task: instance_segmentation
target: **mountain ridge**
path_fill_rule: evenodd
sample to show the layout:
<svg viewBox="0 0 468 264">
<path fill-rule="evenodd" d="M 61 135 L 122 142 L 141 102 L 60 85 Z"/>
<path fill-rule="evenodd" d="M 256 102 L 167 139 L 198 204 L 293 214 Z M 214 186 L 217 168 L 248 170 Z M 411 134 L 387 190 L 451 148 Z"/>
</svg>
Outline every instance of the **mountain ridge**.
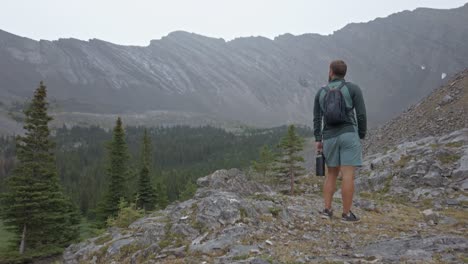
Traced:
<svg viewBox="0 0 468 264">
<path fill-rule="evenodd" d="M 330 35 L 306 34 L 300 35 L 284 34 L 272 39 L 261 37 L 251 37 L 239 38 L 228 41 L 180 31 L 174 32 L 158 40 L 152 40 L 148 46 L 131 46 L 119 45 L 96 39 L 87 40 L 61 39 L 54 41 L 36 41 L 1 31 L 0 36 L 0 77 L 5 83 L 0 89 L 0 102 L 7 103 L 28 98 L 39 80 L 44 80 L 49 87 L 50 97 L 56 99 L 65 111 L 110 114 L 153 111 L 195 112 L 216 117 L 224 120 L 239 121 L 252 125 L 271 126 L 287 123 L 311 124 L 314 92 L 326 82 L 328 63 L 335 58 L 342 58 L 349 63 L 349 79 L 361 85 L 368 103 L 370 121 L 374 124 L 383 123 L 442 83 L 441 76 L 454 74 L 467 66 L 468 48 L 461 44 L 468 42 L 468 11 L 466 7 L 455 9 L 401 13 L 362 24 L 350 24 Z"/>
</svg>

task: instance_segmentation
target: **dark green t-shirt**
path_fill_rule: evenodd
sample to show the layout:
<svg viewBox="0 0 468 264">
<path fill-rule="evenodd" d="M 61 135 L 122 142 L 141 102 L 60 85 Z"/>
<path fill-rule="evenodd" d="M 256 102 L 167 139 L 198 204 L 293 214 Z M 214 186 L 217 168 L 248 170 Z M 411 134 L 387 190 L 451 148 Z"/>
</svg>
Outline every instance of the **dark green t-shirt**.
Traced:
<svg viewBox="0 0 468 264">
<path fill-rule="evenodd" d="M 351 113 L 352 117 L 350 121 L 336 126 L 330 127 L 323 124 L 323 113 L 321 105 L 321 93 L 323 89 L 319 89 L 315 97 L 314 104 L 314 134 L 316 141 L 322 141 L 322 140 L 338 136 L 344 133 L 351 132 L 358 132 L 360 138 L 364 140 L 367 130 L 367 123 L 366 110 L 362 92 L 359 86 L 347 81 L 345 85 L 349 93 L 349 97 L 351 98 L 353 109 Z M 346 81 L 343 79 L 334 79 L 327 85 L 332 89 L 337 88 L 341 83 Z"/>
</svg>

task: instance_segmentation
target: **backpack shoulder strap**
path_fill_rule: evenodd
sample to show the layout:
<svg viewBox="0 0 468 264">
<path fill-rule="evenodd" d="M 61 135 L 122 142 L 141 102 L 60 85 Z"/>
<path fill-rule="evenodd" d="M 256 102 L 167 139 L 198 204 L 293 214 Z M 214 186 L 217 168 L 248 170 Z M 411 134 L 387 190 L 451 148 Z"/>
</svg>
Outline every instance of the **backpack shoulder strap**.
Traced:
<svg viewBox="0 0 468 264">
<path fill-rule="evenodd" d="M 321 108 L 323 112 L 324 110 L 324 100 L 325 96 L 330 89 L 328 86 L 328 85 L 325 86 L 321 88 L 320 87 L 319 94 L 319 98 L 320 108 Z"/>
<path fill-rule="evenodd" d="M 336 89 L 341 90 L 344 86 L 345 88 L 346 83 L 347 82 L 343 81 L 341 83 Z"/>
<path fill-rule="evenodd" d="M 351 95 L 349 90 L 347 86 L 350 83 L 346 82 L 342 82 L 342 83 L 339 87 L 345 100 L 346 106 L 349 109 L 347 110 L 352 110 L 354 107 Z"/>
</svg>

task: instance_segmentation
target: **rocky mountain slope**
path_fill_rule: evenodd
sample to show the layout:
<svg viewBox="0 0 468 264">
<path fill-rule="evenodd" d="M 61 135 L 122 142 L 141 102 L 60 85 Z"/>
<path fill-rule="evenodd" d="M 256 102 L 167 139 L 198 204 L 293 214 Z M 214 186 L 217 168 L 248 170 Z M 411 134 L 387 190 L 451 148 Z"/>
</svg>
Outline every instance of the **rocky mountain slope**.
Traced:
<svg viewBox="0 0 468 264">
<path fill-rule="evenodd" d="M 424 98 L 418 103 L 410 107 L 402 114 L 382 126 L 372 130 L 369 134 L 369 138 L 365 140 L 365 147 L 368 153 L 383 152 L 383 146 L 390 146 L 424 137 L 433 136 L 439 137 L 453 131 L 468 127 L 468 68 L 463 71 L 458 73 L 443 86 L 435 90 L 428 96 Z"/>
<path fill-rule="evenodd" d="M 29 96 L 41 79 L 48 84 L 51 98 L 57 101 L 59 112 L 79 112 L 99 114 L 120 113 L 145 113 L 149 111 L 169 111 L 177 114 L 188 112 L 211 116 L 225 120 L 237 120 L 258 125 L 273 125 L 294 122 L 310 124 L 314 93 L 326 81 L 328 64 L 332 59 L 341 58 L 347 61 L 350 67 L 348 80 L 359 82 L 365 92 L 371 121 L 380 124 L 429 92 L 433 87 L 442 83 L 442 79 L 467 67 L 468 51 L 468 5 L 456 9 L 440 10 L 423 8 L 399 13 L 367 23 L 351 24 L 329 36 L 310 34 L 295 36 L 288 34 L 280 36 L 272 40 L 260 37 L 240 38 L 228 42 L 185 32 L 175 32 L 159 40 L 154 40 L 146 47 L 118 45 L 95 39 L 85 41 L 74 39 L 62 39 L 55 41 L 36 41 L 0 31 L 0 108 L 8 109 L 11 102 L 22 101 Z"/>
<path fill-rule="evenodd" d="M 193 199 L 169 206 L 166 210 L 156 212 L 135 222 L 125 229 L 113 228 L 101 236 L 69 247 L 64 254 L 64 263 L 399 263 L 404 260 L 413 263 L 458 263 L 466 261 L 468 248 L 466 202 L 445 204 L 435 208 L 426 203 L 395 202 L 379 192 L 366 194 L 357 199 L 355 212 L 362 217 L 362 223 L 352 225 L 341 223 L 337 217 L 331 221 L 320 219 L 317 212 L 323 206 L 319 191 L 322 179 L 311 175 L 297 179 L 302 195 L 288 196 L 272 190 L 267 186 L 250 181 L 238 170 L 221 170 L 198 180 L 199 189 Z M 467 143 L 468 131 L 462 131 L 463 143 Z M 359 183 L 359 188 L 371 192 L 367 185 Z M 335 200 L 335 211 L 340 212 L 339 201 Z M 445 139 L 453 143 L 454 137 Z M 428 195 L 425 199 L 436 198 Z"/>
</svg>

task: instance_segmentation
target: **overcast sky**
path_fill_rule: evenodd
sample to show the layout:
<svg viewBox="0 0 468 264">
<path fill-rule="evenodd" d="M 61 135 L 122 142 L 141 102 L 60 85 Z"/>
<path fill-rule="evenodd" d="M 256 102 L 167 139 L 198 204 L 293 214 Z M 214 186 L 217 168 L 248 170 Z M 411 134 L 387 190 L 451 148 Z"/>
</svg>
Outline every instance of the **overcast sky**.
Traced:
<svg viewBox="0 0 468 264">
<path fill-rule="evenodd" d="M 173 31 L 183 30 L 213 37 L 223 38 L 227 40 L 243 36 L 263 36 L 271 38 L 284 33 L 300 34 L 305 33 L 329 34 L 351 22 L 364 22 L 405 10 L 412 10 L 418 7 L 426 7 L 447 9 L 462 6 L 467 0 L 322 0 L 163 0 L 0 0 L 1 15 L 0 20 L 0 29 L 19 35 L 35 39 L 45 39 L 49 40 L 72 37 L 85 40 L 96 38 L 120 44 L 147 45 L 151 39 L 158 39 Z"/>
</svg>

